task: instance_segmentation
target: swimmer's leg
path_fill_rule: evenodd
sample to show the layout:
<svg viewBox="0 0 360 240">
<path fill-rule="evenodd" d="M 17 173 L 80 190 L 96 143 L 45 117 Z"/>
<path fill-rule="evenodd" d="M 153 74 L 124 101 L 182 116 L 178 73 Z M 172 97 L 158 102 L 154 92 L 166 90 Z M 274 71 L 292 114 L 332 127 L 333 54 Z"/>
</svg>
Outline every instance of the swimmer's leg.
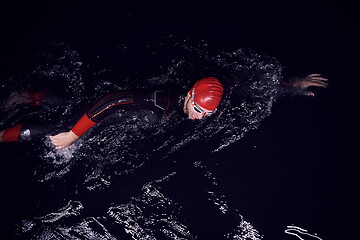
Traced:
<svg viewBox="0 0 360 240">
<path fill-rule="evenodd" d="M 21 124 L 18 124 L 14 126 L 1 131 L 0 132 L 0 142 L 18 142 L 21 130 Z"/>
<path fill-rule="evenodd" d="M 0 131 L 0 142 L 17 142 L 15 143 L 24 142 L 28 142 L 32 140 L 41 138 L 50 133 L 51 129 L 50 125 L 45 125 L 25 124 L 18 124 L 14 126 L 6 129 L 2 131 Z"/>
</svg>

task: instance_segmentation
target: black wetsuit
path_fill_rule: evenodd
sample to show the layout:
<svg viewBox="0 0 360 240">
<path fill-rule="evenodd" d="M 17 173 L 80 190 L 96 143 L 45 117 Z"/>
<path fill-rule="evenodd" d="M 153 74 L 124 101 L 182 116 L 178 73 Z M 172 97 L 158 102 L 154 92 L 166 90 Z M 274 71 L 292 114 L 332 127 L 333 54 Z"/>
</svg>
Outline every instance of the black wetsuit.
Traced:
<svg viewBox="0 0 360 240">
<path fill-rule="evenodd" d="M 180 91 L 170 90 L 158 90 L 154 91 L 148 90 L 133 90 L 129 91 L 123 91 L 108 95 L 95 104 L 91 109 L 87 111 L 85 115 L 94 125 L 111 115 L 113 115 L 117 110 L 130 111 L 150 110 L 146 112 L 151 115 L 152 121 L 159 121 L 162 119 L 169 119 L 177 111 L 182 111 L 180 98 L 181 94 Z M 21 124 L 21 126 L 18 141 L 20 142 L 29 141 L 35 138 L 43 137 L 44 136 L 52 131 L 53 127 L 49 126 L 30 124 Z M 89 129 L 92 125 L 87 127 L 82 133 L 76 135 L 81 135 Z M 74 127 L 83 123 L 81 118 Z"/>
<path fill-rule="evenodd" d="M 136 90 L 134 91 L 125 91 L 112 94 L 108 95 L 102 99 L 97 103 L 87 112 L 87 116 L 94 122 L 98 122 L 102 120 L 116 111 L 121 109 L 124 110 L 150 110 L 160 118 L 163 117 L 169 118 L 173 111 L 179 108 L 179 99 L 180 95 L 178 92 L 170 90 L 159 90 L 155 91 L 143 90 Z"/>
</svg>

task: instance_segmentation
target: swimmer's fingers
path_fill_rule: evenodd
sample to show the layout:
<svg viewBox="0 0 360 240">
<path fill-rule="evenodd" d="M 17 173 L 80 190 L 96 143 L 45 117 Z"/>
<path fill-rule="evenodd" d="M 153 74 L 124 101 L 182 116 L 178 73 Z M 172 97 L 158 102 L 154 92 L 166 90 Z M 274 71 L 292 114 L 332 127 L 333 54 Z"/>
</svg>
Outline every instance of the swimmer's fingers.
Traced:
<svg viewBox="0 0 360 240">
<path fill-rule="evenodd" d="M 308 77 L 315 78 L 319 78 L 323 79 L 328 80 L 328 79 L 321 76 L 321 74 L 310 74 L 306 76 Z"/>
<path fill-rule="evenodd" d="M 314 97 L 315 95 L 313 92 L 309 91 L 304 91 L 303 90 L 302 95 L 309 97 Z"/>
<path fill-rule="evenodd" d="M 61 141 L 57 136 L 56 134 L 55 136 L 51 136 L 49 137 L 51 141 L 51 142 L 55 147 L 55 149 L 61 149 L 65 147 L 65 145 L 64 147 L 61 143 Z"/>
<path fill-rule="evenodd" d="M 79 138 L 77 135 L 76 135 L 71 131 L 67 132 L 63 132 L 53 136 L 50 136 L 50 139 L 52 143 L 55 147 L 55 149 L 61 149 L 69 146 L 70 145 Z"/>
<path fill-rule="evenodd" d="M 324 77 L 323 77 L 319 74 L 310 74 L 304 79 L 309 82 L 308 83 L 309 86 L 306 87 L 313 86 L 318 87 L 322 87 L 326 88 L 328 85 L 328 79 Z"/>
<path fill-rule="evenodd" d="M 62 149 L 68 146 L 53 144 L 55 145 L 55 149 L 60 150 L 58 149 Z"/>
<path fill-rule="evenodd" d="M 51 140 L 53 141 L 51 141 L 52 143 L 55 147 L 55 149 L 62 149 L 66 147 L 62 145 L 59 143 L 59 142 Z"/>
<path fill-rule="evenodd" d="M 321 81 L 312 80 L 306 83 L 303 84 L 305 85 L 301 88 L 304 89 L 311 87 L 318 87 L 327 88 L 328 84 L 328 83 Z"/>
</svg>

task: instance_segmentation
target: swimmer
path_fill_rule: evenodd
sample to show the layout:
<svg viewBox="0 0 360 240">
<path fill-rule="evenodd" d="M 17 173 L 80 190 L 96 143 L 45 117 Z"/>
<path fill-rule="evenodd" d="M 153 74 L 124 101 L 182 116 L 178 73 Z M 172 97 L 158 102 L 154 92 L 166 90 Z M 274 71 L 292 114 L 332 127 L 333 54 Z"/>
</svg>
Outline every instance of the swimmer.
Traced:
<svg viewBox="0 0 360 240">
<path fill-rule="evenodd" d="M 92 127 L 116 111 L 122 109 L 126 111 L 149 110 L 153 115 L 152 119 L 159 120 L 163 118 L 170 119 L 174 112 L 181 111 L 191 120 L 199 120 L 214 113 L 221 102 L 224 89 L 222 83 L 216 77 L 208 77 L 198 80 L 187 93 L 184 99 L 181 92 L 173 90 L 158 90 L 154 91 L 144 90 L 124 91 L 108 95 L 103 98 L 85 113 L 70 131 L 60 133 L 49 138 L 56 149 L 62 149 L 69 146 L 77 140 Z M 18 124 L 0 132 L 0 142 L 13 142 L 26 141 L 30 140 L 36 136 L 44 136 L 46 128 L 28 126 L 25 124 Z M 328 85 L 328 79 L 323 77 L 319 74 L 311 74 L 301 78 L 294 78 L 288 82 L 282 83 L 280 87 L 285 87 L 295 89 L 305 96 L 315 96 L 313 92 L 309 91 L 309 87 L 319 87 L 326 88 Z"/>
<path fill-rule="evenodd" d="M 181 96 L 178 92 L 169 90 L 151 91 L 143 91 L 129 91 L 112 94 L 107 96 L 101 100 L 80 119 L 70 131 L 61 133 L 50 137 L 52 143 L 56 149 L 61 149 L 70 145 L 78 139 L 89 129 L 97 123 L 116 110 L 120 108 L 124 108 L 128 107 L 134 110 L 141 108 L 142 109 L 149 109 L 158 112 L 168 119 L 174 111 L 178 110 L 179 106 L 178 100 Z M 183 111 L 189 119 L 194 120 L 200 119 L 215 112 L 222 99 L 223 91 L 223 86 L 217 78 L 213 77 L 207 77 L 197 81 L 187 94 L 183 103 Z"/>
</svg>

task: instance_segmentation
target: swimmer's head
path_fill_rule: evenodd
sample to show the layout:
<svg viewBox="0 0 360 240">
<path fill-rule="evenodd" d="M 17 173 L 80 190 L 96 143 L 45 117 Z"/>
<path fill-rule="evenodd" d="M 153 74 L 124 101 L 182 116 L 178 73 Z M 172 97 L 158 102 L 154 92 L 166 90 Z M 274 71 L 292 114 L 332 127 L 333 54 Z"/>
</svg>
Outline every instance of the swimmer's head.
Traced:
<svg viewBox="0 0 360 240">
<path fill-rule="evenodd" d="M 223 86 L 217 78 L 213 77 L 206 77 L 208 78 L 203 78 L 197 81 L 193 87 L 191 88 L 186 97 L 184 105 L 184 112 L 187 113 L 190 119 L 200 119 L 207 115 L 208 115 L 214 112 L 220 103 L 222 98 L 223 90 Z"/>
</svg>

